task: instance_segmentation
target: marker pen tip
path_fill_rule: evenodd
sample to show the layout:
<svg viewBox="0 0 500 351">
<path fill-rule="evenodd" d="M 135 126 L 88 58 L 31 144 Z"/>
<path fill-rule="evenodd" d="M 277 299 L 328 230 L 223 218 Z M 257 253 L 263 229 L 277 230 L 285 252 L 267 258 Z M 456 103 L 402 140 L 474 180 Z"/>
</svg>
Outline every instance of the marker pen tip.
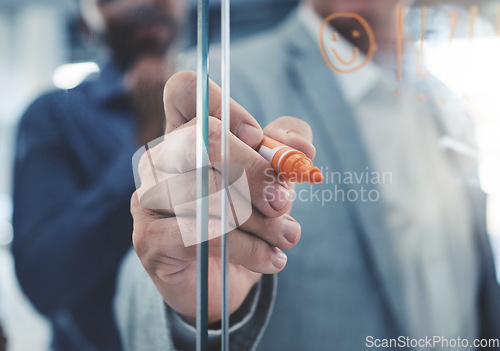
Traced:
<svg viewBox="0 0 500 351">
<path fill-rule="evenodd" d="M 324 181 L 324 177 L 319 169 L 314 169 L 316 170 L 311 171 L 309 175 L 310 180 L 309 178 L 310 183 L 320 183 Z"/>
</svg>

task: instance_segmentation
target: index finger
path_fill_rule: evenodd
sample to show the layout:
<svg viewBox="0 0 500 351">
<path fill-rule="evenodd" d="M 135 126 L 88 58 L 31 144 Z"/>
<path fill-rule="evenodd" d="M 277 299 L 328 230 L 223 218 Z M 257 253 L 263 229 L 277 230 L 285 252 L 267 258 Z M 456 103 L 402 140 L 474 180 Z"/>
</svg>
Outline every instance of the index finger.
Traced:
<svg viewBox="0 0 500 351">
<path fill-rule="evenodd" d="M 166 132 L 168 133 L 185 123 L 196 117 L 196 73 L 191 71 L 182 71 L 173 75 L 166 83 L 164 93 L 164 104 L 167 123 Z M 230 104 L 230 112 L 231 118 L 230 131 L 245 143 L 255 149 L 263 139 L 263 131 L 255 119 L 238 103 L 231 99 Z M 209 93 L 209 115 L 221 119 L 221 89 L 217 84 L 210 80 L 208 89 Z"/>
</svg>

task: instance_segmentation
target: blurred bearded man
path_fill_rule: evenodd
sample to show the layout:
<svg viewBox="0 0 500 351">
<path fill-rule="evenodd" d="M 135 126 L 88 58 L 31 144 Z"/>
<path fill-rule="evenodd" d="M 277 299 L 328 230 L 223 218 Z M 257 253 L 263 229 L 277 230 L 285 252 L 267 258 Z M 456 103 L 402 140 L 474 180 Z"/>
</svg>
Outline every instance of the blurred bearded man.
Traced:
<svg viewBox="0 0 500 351">
<path fill-rule="evenodd" d="M 13 247 L 18 278 L 24 291 L 38 310 L 51 321 L 53 332 L 53 350 L 98 350 L 109 351 L 122 350 L 111 310 L 111 302 L 115 289 L 115 277 L 120 260 L 131 244 L 132 222 L 129 210 L 129 199 L 135 187 L 130 163 L 133 154 L 139 146 L 163 134 L 164 120 L 162 93 L 164 84 L 174 70 L 175 52 L 174 48 L 185 16 L 184 2 L 179 0 L 82 0 L 82 14 L 88 26 L 103 42 L 109 50 L 108 64 L 103 65 L 99 77 L 92 77 L 72 90 L 51 92 L 37 99 L 27 110 L 21 121 L 18 134 L 15 164 L 14 213 L 15 237 Z"/>
</svg>

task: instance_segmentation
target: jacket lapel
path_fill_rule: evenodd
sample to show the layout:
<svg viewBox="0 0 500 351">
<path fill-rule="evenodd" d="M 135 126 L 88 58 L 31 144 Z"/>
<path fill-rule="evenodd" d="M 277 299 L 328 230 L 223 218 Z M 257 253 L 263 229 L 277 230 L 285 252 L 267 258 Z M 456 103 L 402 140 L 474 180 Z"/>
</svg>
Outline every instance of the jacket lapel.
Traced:
<svg viewBox="0 0 500 351">
<path fill-rule="evenodd" d="M 292 86 L 299 89 L 298 93 L 304 98 L 302 102 L 320 119 L 323 130 L 330 138 L 330 148 L 338 153 L 341 163 L 335 171 L 348 172 L 359 175 L 372 170 L 362 139 L 354 118 L 352 110 L 345 101 L 338 85 L 323 59 L 317 43 L 313 41 L 299 21 L 295 20 L 290 27 L 284 40 L 288 41 L 289 59 L 288 68 Z M 394 246 L 386 226 L 381 202 L 365 202 L 357 201 L 346 205 L 352 207 L 353 220 L 360 225 L 360 235 L 368 256 L 368 262 L 371 262 L 380 290 L 402 333 L 406 332 L 407 328 L 402 286 L 402 273 L 399 268 L 398 261 L 398 251 Z M 359 193 L 362 185 L 368 191 L 375 189 L 375 185 L 364 183 L 348 185 Z"/>
</svg>

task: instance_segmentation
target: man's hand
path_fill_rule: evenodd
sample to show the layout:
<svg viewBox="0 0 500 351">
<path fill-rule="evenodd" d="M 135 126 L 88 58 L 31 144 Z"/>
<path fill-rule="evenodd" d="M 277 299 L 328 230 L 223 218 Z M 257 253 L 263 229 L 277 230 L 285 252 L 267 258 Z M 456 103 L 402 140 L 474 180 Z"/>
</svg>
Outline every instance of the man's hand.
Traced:
<svg viewBox="0 0 500 351">
<path fill-rule="evenodd" d="M 139 167 L 142 185 L 132 196 L 131 210 L 134 220 L 133 243 L 138 256 L 167 304 L 188 321 L 194 323 L 196 312 L 196 245 L 184 247 L 180 229 L 196 232 L 196 218 L 187 216 L 178 217 L 171 209 L 153 210 L 141 206 L 145 188 L 157 181 L 159 174 L 174 175 L 186 191 L 186 198 L 193 198 L 193 191 L 196 187 L 195 148 L 196 135 L 194 126 L 196 122 L 196 74 L 192 72 L 180 72 L 171 77 L 165 86 L 164 99 L 167 127 L 164 141 L 144 154 Z M 288 214 L 291 207 L 291 186 L 276 178 L 271 181 L 269 176 L 273 171 L 269 162 L 256 152 L 264 134 L 302 151 L 310 158 L 314 158 L 315 150 L 311 143 L 312 135 L 310 127 L 303 121 L 290 117 L 283 117 L 268 125 L 263 131 L 253 117 L 235 101 L 231 101 L 230 108 L 231 116 L 230 159 L 244 167 L 248 179 L 253 212 L 249 219 L 227 235 L 229 249 L 230 299 L 230 312 L 237 310 L 255 283 L 259 281 L 261 274 L 275 274 L 286 266 L 287 256 L 280 250 L 293 248 L 300 239 L 301 231 L 300 225 Z M 220 237 L 209 240 L 209 323 L 220 321 L 220 292 L 221 280 Z M 220 88 L 210 81 L 209 92 L 209 157 L 211 163 L 220 162 Z M 209 224 L 209 231 L 220 231 L 220 223 L 217 219 L 217 209 L 211 209 L 213 216 Z M 152 168 L 150 163 L 151 159 L 157 160 Z"/>
</svg>

